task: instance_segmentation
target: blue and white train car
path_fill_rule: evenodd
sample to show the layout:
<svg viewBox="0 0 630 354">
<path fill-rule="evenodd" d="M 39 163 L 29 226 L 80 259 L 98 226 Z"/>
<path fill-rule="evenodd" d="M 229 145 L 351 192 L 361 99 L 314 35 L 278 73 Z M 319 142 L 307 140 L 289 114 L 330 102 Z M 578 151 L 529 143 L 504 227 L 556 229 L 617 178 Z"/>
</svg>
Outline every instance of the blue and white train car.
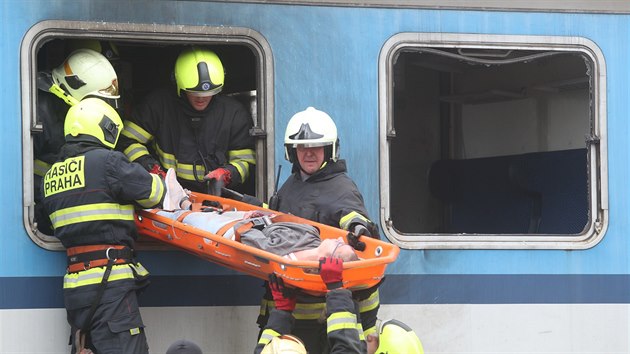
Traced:
<svg viewBox="0 0 630 354">
<path fill-rule="evenodd" d="M 193 44 L 211 47 L 222 57 L 227 73 L 224 93 L 238 96 L 251 110 L 255 126 L 257 165 L 250 191 L 263 200 L 271 195 L 278 165 L 282 165 L 281 183 L 291 168 L 284 159 L 283 140 L 285 124 L 294 113 L 311 106 L 328 112 L 338 124 L 342 157 L 363 194 L 372 220 L 378 221 L 383 238 L 402 247 L 381 288 L 381 318 L 395 317 L 413 326 L 429 353 L 630 353 L 630 168 L 630 4 L 626 1 L 460 1 L 452 0 L 274 1 L 26 0 L 5 0 L 0 7 L 0 75 L 2 79 L 0 128 L 1 196 L 0 275 L 0 353 L 67 353 L 68 330 L 61 289 L 66 257 L 55 237 L 37 232 L 33 198 L 33 136 L 43 129 L 37 113 L 36 73 L 59 65 L 76 40 L 101 40 L 115 45 L 120 57 L 116 63 L 126 113 L 152 88 L 170 83 L 174 57 L 183 46 Z M 147 241 L 140 241 L 140 261 L 152 272 L 152 285 L 139 297 L 152 353 L 164 352 L 171 342 L 184 337 L 199 343 L 205 353 L 250 353 L 254 348 L 258 329 L 255 323 L 263 282 Z"/>
</svg>

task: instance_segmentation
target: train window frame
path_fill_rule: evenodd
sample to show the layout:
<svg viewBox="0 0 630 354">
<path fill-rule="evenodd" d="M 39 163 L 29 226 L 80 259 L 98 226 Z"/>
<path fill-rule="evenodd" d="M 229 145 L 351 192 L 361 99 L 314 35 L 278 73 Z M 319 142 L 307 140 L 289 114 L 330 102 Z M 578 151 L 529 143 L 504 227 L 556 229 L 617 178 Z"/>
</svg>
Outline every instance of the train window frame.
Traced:
<svg viewBox="0 0 630 354">
<path fill-rule="evenodd" d="M 378 84 L 380 172 L 380 222 L 385 235 L 392 242 L 405 249 L 585 249 L 595 246 L 604 237 L 608 224 L 608 182 L 606 111 L 606 66 L 603 53 L 595 43 L 583 37 L 499 35 L 479 34 L 432 33 L 414 33 L 404 32 L 390 37 L 381 48 L 378 64 Z M 401 207 L 402 201 L 393 196 L 391 183 L 393 179 L 391 173 L 401 173 L 401 170 L 392 171 L 392 142 L 396 137 L 394 106 L 395 87 L 404 85 L 405 75 L 397 75 L 394 68 L 400 54 L 406 51 L 428 52 L 433 49 L 440 51 L 478 51 L 480 56 L 485 52 L 523 51 L 573 53 L 583 56 L 590 65 L 588 69 L 588 82 L 590 135 L 586 137 L 586 153 L 587 189 L 589 214 L 586 226 L 583 231 L 575 234 L 533 233 L 526 232 L 510 233 L 463 232 L 400 230 L 392 216 L 394 210 Z M 431 198 L 427 188 L 426 199 Z M 418 170 L 428 173 L 428 168 Z"/>
<path fill-rule="evenodd" d="M 267 132 L 273 132 L 274 121 L 273 58 L 270 45 L 260 33 L 249 28 L 240 27 L 216 26 L 165 25 L 153 24 L 47 20 L 38 23 L 29 29 L 22 40 L 20 52 L 20 76 L 21 82 L 23 182 L 23 221 L 25 229 L 31 240 L 42 248 L 50 250 L 63 250 L 61 243 L 53 236 L 42 233 L 38 230 L 34 222 L 33 159 L 33 132 L 41 131 L 42 127 L 36 116 L 37 79 L 37 54 L 45 43 L 54 39 L 92 39 L 112 41 L 158 43 L 167 45 L 192 44 L 223 46 L 245 46 L 252 52 L 256 62 L 255 75 L 255 105 L 250 106 L 255 126 L 250 133 L 256 138 L 256 182 L 254 187 L 258 198 L 265 200 L 270 194 L 268 180 L 274 181 L 274 135 Z M 165 249 L 162 245 L 149 241 L 137 243 L 138 249 Z"/>
</svg>

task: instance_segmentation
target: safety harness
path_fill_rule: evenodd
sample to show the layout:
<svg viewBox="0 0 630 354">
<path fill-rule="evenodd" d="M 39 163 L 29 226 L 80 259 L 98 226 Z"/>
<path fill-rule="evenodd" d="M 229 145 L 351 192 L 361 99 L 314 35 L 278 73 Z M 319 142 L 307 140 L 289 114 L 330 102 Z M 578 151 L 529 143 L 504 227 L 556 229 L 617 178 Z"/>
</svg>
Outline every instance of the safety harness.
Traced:
<svg viewBox="0 0 630 354">
<path fill-rule="evenodd" d="M 108 265 L 109 261 L 112 261 L 112 265 L 117 264 L 133 263 L 134 254 L 134 250 L 126 246 L 120 245 L 90 245 L 88 246 L 80 246 L 72 247 L 67 249 L 68 273 L 75 273 L 97 267 L 102 267 Z"/>
</svg>

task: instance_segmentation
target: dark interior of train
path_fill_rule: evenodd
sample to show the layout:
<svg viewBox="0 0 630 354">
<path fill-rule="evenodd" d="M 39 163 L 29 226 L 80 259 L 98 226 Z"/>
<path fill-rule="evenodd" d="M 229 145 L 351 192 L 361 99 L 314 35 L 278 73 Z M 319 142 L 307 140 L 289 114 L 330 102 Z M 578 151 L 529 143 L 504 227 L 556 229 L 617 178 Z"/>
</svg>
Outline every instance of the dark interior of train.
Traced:
<svg viewBox="0 0 630 354">
<path fill-rule="evenodd" d="M 141 99 L 148 92 L 157 87 L 173 84 L 173 69 L 176 58 L 183 47 L 194 43 L 175 43 L 115 41 L 105 41 L 106 45 L 110 45 L 115 53 L 111 61 L 117 71 L 119 78 L 120 86 L 127 91 L 129 104 Z M 226 74 L 225 86 L 223 90 L 223 94 L 231 94 L 256 90 L 256 57 L 252 50 L 243 44 L 231 44 L 209 45 L 201 44 L 216 52 L 222 61 Z M 90 43 L 96 40 L 82 39 L 54 39 L 44 44 L 38 52 L 38 70 L 50 70 L 60 64 L 70 52 L 83 46 L 91 47 Z"/>
<path fill-rule="evenodd" d="M 454 234 L 550 234 L 573 235 L 582 233 L 591 217 L 589 207 L 588 149 L 592 136 L 593 103 L 590 76 L 592 62 L 578 52 L 538 50 L 473 49 L 459 48 L 426 48 L 401 50 L 393 65 L 393 129 L 388 132 L 390 144 L 391 215 L 394 227 L 401 233 Z"/>
</svg>

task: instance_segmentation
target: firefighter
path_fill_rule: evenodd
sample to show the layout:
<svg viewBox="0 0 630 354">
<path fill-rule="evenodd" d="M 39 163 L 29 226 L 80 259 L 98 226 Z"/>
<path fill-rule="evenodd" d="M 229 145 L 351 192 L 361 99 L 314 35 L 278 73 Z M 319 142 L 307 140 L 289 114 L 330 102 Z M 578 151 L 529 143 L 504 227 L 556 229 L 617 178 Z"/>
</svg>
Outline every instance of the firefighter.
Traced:
<svg viewBox="0 0 630 354">
<path fill-rule="evenodd" d="M 365 354 L 366 347 L 361 328 L 357 322 L 357 308 L 349 290 L 341 288 L 341 274 L 344 263 L 340 258 L 320 258 L 320 267 L 319 272 L 322 279 L 331 290 L 326 296 L 326 303 L 328 319 L 327 334 L 331 347 L 330 353 L 349 354 Z M 256 347 L 254 353 L 271 354 L 307 353 L 303 343 L 297 336 L 291 335 L 295 321 L 293 315 L 296 305 L 298 290 L 286 287 L 282 279 L 274 274 L 270 274 L 269 279 L 270 290 L 276 306 L 271 310 L 268 322 L 263 330 Z M 308 353 L 320 353 L 310 351 Z"/>
<path fill-rule="evenodd" d="M 397 320 L 382 321 L 375 332 L 366 336 L 361 325 L 358 304 L 354 301 L 350 290 L 343 288 L 343 262 L 340 258 L 324 257 L 319 260 L 319 274 L 328 289 L 326 296 L 326 329 L 328 342 L 330 346 L 330 353 L 337 354 L 424 354 L 424 349 L 418 337 L 409 326 Z M 307 352 L 303 343 L 298 337 L 285 334 L 291 332 L 295 320 L 291 314 L 296 305 L 296 289 L 285 288 L 282 278 L 278 278 L 275 274 L 270 274 L 269 279 L 270 287 L 276 306 L 271 312 L 268 323 L 261 335 L 254 353 L 269 354 L 303 354 Z"/>
<path fill-rule="evenodd" d="M 48 84 L 44 86 L 39 86 L 37 114 L 43 125 L 43 133 L 34 136 L 35 166 L 36 175 L 43 176 L 52 163 L 56 161 L 57 155 L 61 147 L 65 142 L 63 133 L 64 119 L 70 106 L 86 97 L 97 97 L 108 100 L 111 106 L 120 97 L 118 91 L 118 79 L 115 70 L 105 56 L 91 49 L 79 49 L 72 52 L 62 64 L 52 70 Z"/>
<path fill-rule="evenodd" d="M 373 354 L 378 353 L 401 354 L 424 354 L 423 347 L 417 335 L 405 324 L 396 320 L 390 320 L 381 323 L 378 330 L 366 337 L 361 326 L 358 305 L 353 299 L 351 291 L 343 288 L 343 262 L 340 258 L 326 257 L 320 259 L 319 274 L 328 289 L 326 296 L 326 325 L 327 339 L 330 345 L 330 353 L 337 354 Z M 273 354 L 307 353 L 299 337 L 285 334 L 290 332 L 294 324 L 294 319 L 291 315 L 296 305 L 295 289 L 285 288 L 282 279 L 271 273 L 269 278 L 270 287 L 276 306 L 271 312 L 268 323 L 263 332 L 253 353 Z"/>
<path fill-rule="evenodd" d="M 97 97 L 107 100 L 111 105 L 119 99 L 117 74 L 111 64 L 105 56 L 94 50 L 84 48 L 73 51 L 62 64 L 52 70 L 51 74 L 42 72 L 38 76 L 38 93 L 37 116 L 43 127 L 42 133 L 33 134 L 34 164 L 35 219 L 38 223 L 38 230 L 51 236 L 53 232 L 47 217 L 42 211 L 39 198 L 41 179 L 58 157 L 61 146 L 65 143 L 64 136 L 64 120 L 69 108 L 86 97 Z"/>
<path fill-rule="evenodd" d="M 293 164 L 292 174 L 278 191 L 277 210 L 349 231 L 349 243 L 359 250 L 362 246 L 359 238 L 363 236 L 378 238 L 378 228 L 369 218 L 364 203 L 363 198 L 356 185 L 347 174 L 345 161 L 338 158 L 339 142 L 336 125 L 330 116 L 324 112 L 311 107 L 295 114 L 288 123 L 285 134 L 285 158 Z M 304 341 L 309 352 L 316 353 L 327 353 L 326 328 L 320 317 L 324 310 L 325 299 L 306 295 L 300 295 L 293 315 L 297 319 L 292 333 Z M 377 287 L 354 293 L 360 304 L 363 327 L 367 334 L 375 331 L 377 312 L 380 305 Z M 268 288 L 262 302 L 258 322 L 260 329 L 265 326 L 269 310 L 273 305 Z"/>
<path fill-rule="evenodd" d="M 365 334 L 362 329 L 358 305 L 353 301 L 351 292 L 343 287 L 343 262 L 340 258 L 320 258 L 320 276 L 329 290 L 326 295 L 327 336 L 331 347 L 330 352 L 343 354 L 350 353 L 360 353 L 377 354 L 381 353 L 396 354 L 423 354 L 424 352 L 421 342 L 413 330 L 403 323 L 394 319 L 382 322 L 378 325 L 378 329 L 369 334 Z"/>
<path fill-rule="evenodd" d="M 296 304 L 296 298 L 294 289 L 285 288 L 282 279 L 275 276 L 275 274 L 270 274 L 270 287 L 276 306 L 271 311 L 268 322 L 262 332 L 254 351 L 254 354 L 306 354 L 307 352 L 303 342 L 297 337 L 290 334 L 291 333 L 294 321 L 292 314 Z"/>
<path fill-rule="evenodd" d="M 124 124 L 115 109 L 99 98 L 86 98 L 69 109 L 64 124 L 65 143 L 61 148 L 59 160 L 46 172 L 41 187 L 44 208 L 47 212 L 54 228 L 54 234 L 67 250 L 68 269 L 64 279 L 63 291 L 68 321 L 71 327 L 71 341 L 74 353 L 88 348 L 99 354 L 114 353 L 148 353 L 148 346 L 138 305 L 136 292 L 148 285 L 148 271 L 134 259 L 134 243 L 138 235 L 134 221 L 134 207 L 150 208 L 159 205 L 165 194 L 165 185 L 160 177 L 149 173 L 140 166 L 131 162 L 121 153 L 113 150 Z"/>
<path fill-rule="evenodd" d="M 126 154 L 130 160 L 139 163 L 149 171 L 162 172 L 173 167 L 181 184 L 188 190 L 219 195 L 219 187 L 223 186 L 238 190 L 249 176 L 251 165 L 255 164 L 254 140 L 250 133 L 253 123 L 250 115 L 243 105 L 231 97 L 219 95 L 224 86 L 224 69 L 221 61 L 215 53 L 209 50 L 197 47 L 190 47 L 183 50 L 177 58 L 174 69 L 176 89 L 159 89 L 153 92 L 140 104 L 136 106 L 131 120 L 126 122 L 118 149 Z"/>
</svg>

